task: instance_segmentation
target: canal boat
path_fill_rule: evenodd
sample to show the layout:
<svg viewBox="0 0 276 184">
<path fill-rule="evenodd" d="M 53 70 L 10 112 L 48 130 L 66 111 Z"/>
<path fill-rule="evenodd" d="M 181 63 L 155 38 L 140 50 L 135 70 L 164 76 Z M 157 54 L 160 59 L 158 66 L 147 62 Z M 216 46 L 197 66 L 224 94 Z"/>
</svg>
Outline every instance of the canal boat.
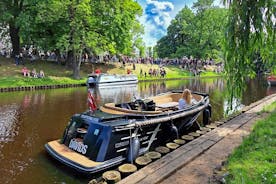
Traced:
<svg viewBox="0 0 276 184">
<path fill-rule="evenodd" d="M 181 97 L 182 92 L 176 91 L 161 94 L 144 99 L 136 99 L 130 102 L 124 103 L 108 103 L 98 108 L 93 105 L 92 111 L 88 111 L 80 114 L 76 114 L 72 116 L 65 130 L 61 139 L 48 142 L 45 146 L 46 150 L 50 155 L 64 164 L 80 172 L 89 173 L 95 173 L 117 165 L 123 162 L 133 162 L 138 156 L 143 154 L 158 146 L 162 145 L 177 138 L 186 132 L 199 128 L 196 121 L 201 112 L 203 115 L 203 123 L 207 125 L 211 114 L 211 107 L 209 101 L 209 96 L 206 94 L 195 92 L 192 93 L 193 99 L 192 105 L 187 106 L 183 109 L 178 109 L 178 101 Z"/>
<path fill-rule="evenodd" d="M 88 75 L 87 84 L 88 87 L 100 86 L 106 86 L 121 85 L 136 84 L 138 83 L 138 79 L 136 75 L 131 74 L 123 75 L 114 74 L 100 73 L 93 73 Z"/>
<path fill-rule="evenodd" d="M 275 75 L 271 75 L 267 77 L 267 81 L 269 86 L 276 86 L 276 76 Z"/>
</svg>

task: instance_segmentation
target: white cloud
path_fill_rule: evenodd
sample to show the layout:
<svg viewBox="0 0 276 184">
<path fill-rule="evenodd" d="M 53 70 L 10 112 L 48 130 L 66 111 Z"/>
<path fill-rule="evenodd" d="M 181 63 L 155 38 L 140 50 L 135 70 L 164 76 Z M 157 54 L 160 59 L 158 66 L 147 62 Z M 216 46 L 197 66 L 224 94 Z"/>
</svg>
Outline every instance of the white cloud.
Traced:
<svg viewBox="0 0 276 184">
<path fill-rule="evenodd" d="M 144 38 L 145 41 L 147 46 L 154 46 L 159 39 L 166 34 L 167 28 L 170 24 L 172 18 L 170 14 L 174 9 L 174 5 L 170 2 L 166 1 L 162 1 L 162 2 L 151 0 L 147 0 L 146 4 L 144 8 L 144 13 L 142 17 L 140 18 L 140 22 L 144 25 L 145 29 L 145 33 Z"/>
<path fill-rule="evenodd" d="M 162 37 L 167 34 L 167 29 L 170 24 L 171 21 L 175 16 L 185 5 L 189 7 L 191 7 L 196 0 L 167 0 L 163 1 L 153 0 L 138 0 L 139 4 L 140 3 L 144 10 L 143 16 L 139 19 L 142 25 L 143 24 L 145 28 L 145 34 L 143 37 L 145 42 L 147 46 L 154 46 L 158 40 Z M 222 0 L 215 0 L 214 3 L 216 5 L 222 6 Z"/>
</svg>

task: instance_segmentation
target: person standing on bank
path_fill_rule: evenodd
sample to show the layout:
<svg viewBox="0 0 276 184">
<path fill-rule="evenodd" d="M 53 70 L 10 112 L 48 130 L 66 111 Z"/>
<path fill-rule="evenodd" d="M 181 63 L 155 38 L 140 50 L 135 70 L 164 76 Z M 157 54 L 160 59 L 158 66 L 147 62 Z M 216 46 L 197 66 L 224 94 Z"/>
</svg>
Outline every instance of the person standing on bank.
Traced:
<svg viewBox="0 0 276 184">
<path fill-rule="evenodd" d="M 186 107 L 184 106 L 191 105 L 192 97 L 191 91 L 189 89 L 185 89 L 182 94 L 182 96 L 179 100 L 179 109 L 183 109 Z"/>
</svg>

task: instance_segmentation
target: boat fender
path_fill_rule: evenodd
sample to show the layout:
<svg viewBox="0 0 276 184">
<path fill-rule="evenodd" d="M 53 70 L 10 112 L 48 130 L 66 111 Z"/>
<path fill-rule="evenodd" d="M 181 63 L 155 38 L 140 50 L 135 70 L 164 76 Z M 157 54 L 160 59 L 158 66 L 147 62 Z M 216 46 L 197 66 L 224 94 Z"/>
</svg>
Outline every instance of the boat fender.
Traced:
<svg viewBox="0 0 276 184">
<path fill-rule="evenodd" d="M 176 137 L 177 140 L 179 136 L 179 135 L 177 127 L 172 123 L 171 126 L 171 131 Z"/>
<path fill-rule="evenodd" d="M 203 112 L 203 124 L 205 125 L 209 124 L 210 113 L 209 109 L 205 109 Z"/>
<path fill-rule="evenodd" d="M 140 143 L 139 138 L 136 136 L 131 139 L 130 140 L 130 146 L 128 151 L 127 160 L 127 161 L 132 163 L 139 155 Z"/>
</svg>

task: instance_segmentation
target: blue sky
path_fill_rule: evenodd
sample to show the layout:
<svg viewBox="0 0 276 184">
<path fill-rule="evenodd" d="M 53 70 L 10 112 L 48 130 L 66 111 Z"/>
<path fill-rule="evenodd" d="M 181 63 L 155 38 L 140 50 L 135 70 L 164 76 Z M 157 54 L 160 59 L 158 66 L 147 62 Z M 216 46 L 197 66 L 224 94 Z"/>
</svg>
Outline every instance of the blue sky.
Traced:
<svg viewBox="0 0 276 184">
<path fill-rule="evenodd" d="M 171 21 L 179 11 L 186 6 L 191 7 L 193 3 L 197 1 L 198 0 L 137 0 L 138 3 L 142 6 L 143 10 L 143 16 L 139 18 L 140 21 L 144 26 L 145 35 L 143 37 L 144 41 L 146 44 L 146 46 L 154 46 L 159 39 L 163 36 L 166 35 L 167 29 L 167 28 L 170 24 Z"/>
</svg>

